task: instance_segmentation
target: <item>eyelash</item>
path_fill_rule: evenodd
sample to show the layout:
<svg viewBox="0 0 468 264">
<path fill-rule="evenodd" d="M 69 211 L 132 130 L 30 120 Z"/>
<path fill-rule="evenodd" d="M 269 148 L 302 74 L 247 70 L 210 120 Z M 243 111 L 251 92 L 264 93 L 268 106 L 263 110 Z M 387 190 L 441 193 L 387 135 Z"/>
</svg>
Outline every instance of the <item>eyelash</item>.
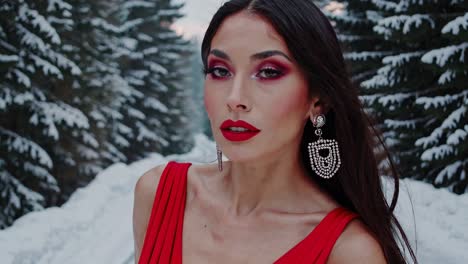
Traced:
<svg viewBox="0 0 468 264">
<path fill-rule="evenodd" d="M 258 73 L 255 75 L 258 79 L 263 80 L 274 80 L 279 78 L 283 76 L 285 71 L 271 67 L 266 67 L 261 69 L 260 69 Z M 209 74 L 215 79 L 222 79 L 226 78 L 226 75 L 229 74 L 230 74 L 228 69 L 227 69 L 223 67 L 216 66 L 206 69 L 205 67 L 203 71 L 205 75 L 205 76 Z M 262 77 L 258 76 L 262 73 L 271 74 L 275 75 L 272 77 Z M 222 71 L 225 75 L 223 76 L 219 76 L 219 72 L 215 75 L 216 71 Z"/>
</svg>

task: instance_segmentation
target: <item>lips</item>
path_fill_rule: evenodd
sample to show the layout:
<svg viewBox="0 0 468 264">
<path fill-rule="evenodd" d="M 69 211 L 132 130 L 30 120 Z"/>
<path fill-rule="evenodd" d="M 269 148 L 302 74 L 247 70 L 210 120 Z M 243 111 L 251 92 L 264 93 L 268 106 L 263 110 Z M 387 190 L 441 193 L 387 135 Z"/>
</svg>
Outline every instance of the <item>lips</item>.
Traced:
<svg viewBox="0 0 468 264">
<path fill-rule="evenodd" d="M 225 138 L 231 141 L 237 142 L 242 141 L 248 140 L 256 135 L 260 132 L 260 130 L 252 125 L 246 122 L 241 120 L 235 121 L 229 120 L 225 120 L 220 127 L 222 133 Z M 245 131 L 233 131 L 228 128 L 234 127 L 243 128 L 247 130 Z"/>
</svg>

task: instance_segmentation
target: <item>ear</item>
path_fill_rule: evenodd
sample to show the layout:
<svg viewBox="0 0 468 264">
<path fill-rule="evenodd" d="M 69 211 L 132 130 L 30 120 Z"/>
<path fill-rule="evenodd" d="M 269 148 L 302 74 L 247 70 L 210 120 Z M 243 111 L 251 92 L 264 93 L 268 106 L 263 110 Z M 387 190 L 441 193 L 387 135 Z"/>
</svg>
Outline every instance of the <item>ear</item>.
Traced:
<svg viewBox="0 0 468 264">
<path fill-rule="evenodd" d="M 318 97 L 312 97 L 312 99 L 310 101 L 310 105 L 308 113 L 308 119 L 309 117 L 312 121 L 312 118 L 321 114 L 325 115 L 328 111 L 328 107 L 326 103 L 321 99 L 317 96 Z"/>
</svg>

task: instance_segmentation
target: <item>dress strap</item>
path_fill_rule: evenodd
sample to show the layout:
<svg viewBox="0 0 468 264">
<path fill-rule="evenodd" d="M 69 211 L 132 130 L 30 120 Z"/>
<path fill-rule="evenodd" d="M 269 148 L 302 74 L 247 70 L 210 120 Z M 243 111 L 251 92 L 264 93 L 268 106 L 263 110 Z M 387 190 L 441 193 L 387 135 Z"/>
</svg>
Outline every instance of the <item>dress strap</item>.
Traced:
<svg viewBox="0 0 468 264">
<path fill-rule="evenodd" d="M 325 264 L 328 257 L 336 241 L 348 223 L 352 220 L 358 217 L 358 215 L 342 207 L 338 207 L 329 212 L 312 231 L 308 236 L 274 263 L 277 264 L 284 264 L 288 263 L 303 264 L 309 263 L 320 264 Z"/>
<path fill-rule="evenodd" d="M 325 264 L 337 240 L 344 230 L 349 223 L 354 219 L 359 218 L 357 214 L 347 210 L 342 207 L 336 214 L 334 218 L 332 223 L 326 227 L 329 231 L 320 244 L 323 245 L 320 253 L 317 260 L 317 263 L 321 263 Z"/>
<path fill-rule="evenodd" d="M 171 161 L 166 166 L 160 178 L 153 204 L 151 215 L 149 220 L 141 255 L 138 264 L 175 263 L 181 264 L 182 260 L 180 255 L 175 252 L 181 252 L 181 245 L 182 231 L 187 189 L 187 173 L 190 163 L 178 163 Z"/>
</svg>

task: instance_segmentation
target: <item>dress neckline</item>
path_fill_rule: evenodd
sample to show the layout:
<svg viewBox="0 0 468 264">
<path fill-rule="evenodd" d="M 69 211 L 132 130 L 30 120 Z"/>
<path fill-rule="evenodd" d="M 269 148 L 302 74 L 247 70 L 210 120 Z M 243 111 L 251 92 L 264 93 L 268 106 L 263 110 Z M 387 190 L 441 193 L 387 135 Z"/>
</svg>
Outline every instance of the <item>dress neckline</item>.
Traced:
<svg viewBox="0 0 468 264">
<path fill-rule="evenodd" d="M 336 207 L 328 212 L 312 230 L 301 240 L 293 246 L 273 262 L 274 264 L 278 264 L 287 259 L 289 255 L 293 254 L 295 251 L 299 250 L 301 246 L 305 244 L 316 236 L 316 232 L 317 233 L 324 228 L 321 227 L 325 225 L 331 219 L 332 219 L 335 214 L 342 210 L 346 210 L 342 207 Z M 187 170 L 185 177 L 186 177 L 185 198 L 187 197 L 188 189 L 188 172 L 189 168 L 193 163 L 189 163 Z M 186 203 L 184 203 L 184 207 L 182 211 L 182 226 L 184 226 L 185 218 Z M 179 243 L 183 243 L 183 227 L 180 236 Z M 182 250 L 184 246 L 180 245 L 178 246 Z M 180 252 L 181 255 L 184 252 Z"/>
</svg>

